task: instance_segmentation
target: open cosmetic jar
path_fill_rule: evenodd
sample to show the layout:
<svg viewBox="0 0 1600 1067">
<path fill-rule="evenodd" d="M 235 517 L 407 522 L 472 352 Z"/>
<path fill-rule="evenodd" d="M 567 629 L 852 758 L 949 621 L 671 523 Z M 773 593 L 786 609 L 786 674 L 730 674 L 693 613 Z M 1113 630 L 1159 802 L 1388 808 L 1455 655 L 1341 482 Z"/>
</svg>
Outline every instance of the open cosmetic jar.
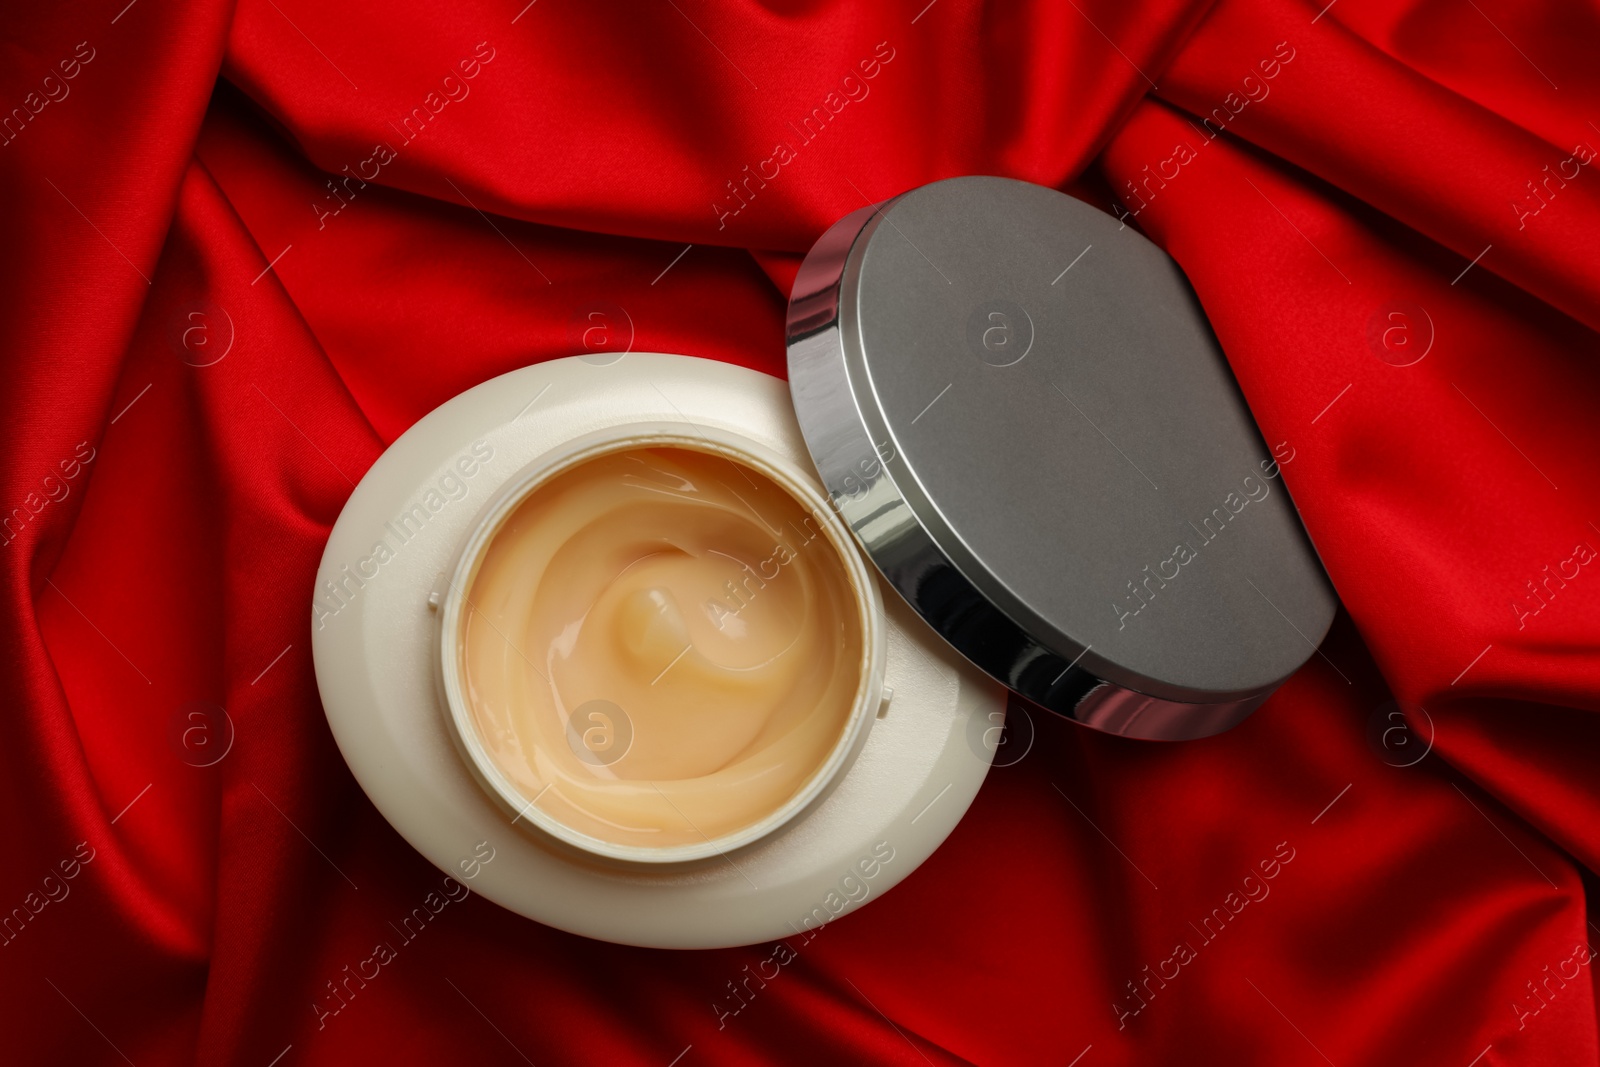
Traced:
<svg viewBox="0 0 1600 1067">
<path fill-rule="evenodd" d="M 848 215 L 819 237 L 794 283 L 787 324 L 788 381 L 720 362 L 666 353 L 592 352 L 541 362 L 478 385 L 424 416 L 385 451 L 356 487 L 329 536 L 312 601 L 313 661 L 331 731 L 359 784 L 393 826 L 431 862 L 498 904 L 563 930 L 615 942 L 672 949 L 749 944 L 813 930 L 879 897 L 922 863 L 954 829 L 990 770 L 1009 715 L 1055 713 L 1097 730 L 1153 741 L 1207 737 L 1242 721 L 1317 650 L 1337 604 L 1283 482 L 1294 442 L 1263 440 L 1186 279 L 1164 252 L 1114 218 L 1056 191 L 1007 179 L 972 177 L 933 183 Z"/>
<path fill-rule="evenodd" d="M 385 451 L 357 485 L 328 539 L 313 605 L 312 638 L 318 682 L 331 731 L 355 777 L 380 812 L 422 855 L 480 895 L 522 915 L 583 936 L 648 947 L 697 948 L 749 944 L 813 930 L 879 897 L 925 861 L 955 827 L 987 775 L 1005 720 L 1005 690 L 936 635 L 866 561 L 816 476 L 783 381 L 727 363 L 678 355 L 634 352 L 543 361 L 478 385 L 424 416 Z M 741 787 L 720 820 L 703 817 L 682 794 L 715 800 L 719 771 L 758 775 L 762 798 Z M 470 656 L 479 637 L 484 667 L 526 690 L 511 702 L 472 702 Z M 797 583 L 825 580 L 835 598 L 826 628 L 795 618 Z M 717 672 L 743 670 L 768 700 L 701 700 L 731 681 Z M 720 557 L 704 551 L 678 509 L 708 509 Z M 803 755 L 761 776 L 757 759 L 796 740 Z M 833 701 L 791 708 L 771 698 L 804 691 Z M 735 621 L 767 646 L 742 660 Z M 774 655 L 799 635 L 811 641 L 803 661 Z M 510 583 L 492 573 L 498 548 L 514 564 Z M 644 817 L 617 817 L 621 806 L 643 799 Z M 568 633 L 574 616 L 597 625 Z M 635 693 L 667 698 L 646 708 Z"/>
</svg>

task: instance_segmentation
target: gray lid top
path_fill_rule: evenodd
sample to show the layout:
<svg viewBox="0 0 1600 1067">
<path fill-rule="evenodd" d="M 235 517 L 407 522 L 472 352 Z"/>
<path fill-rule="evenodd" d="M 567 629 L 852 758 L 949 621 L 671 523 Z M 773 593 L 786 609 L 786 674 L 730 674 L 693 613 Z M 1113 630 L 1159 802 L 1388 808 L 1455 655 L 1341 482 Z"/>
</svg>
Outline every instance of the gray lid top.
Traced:
<svg viewBox="0 0 1600 1067">
<path fill-rule="evenodd" d="M 1190 287 L 1174 262 L 1149 241 L 1093 207 L 1050 189 L 1008 179 L 975 177 L 937 182 L 843 219 L 818 242 L 797 281 L 790 314 L 790 378 L 802 429 L 834 500 L 886 577 L 941 634 L 1010 687 L 1062 713 L 1093 719 L 1074 710 L 1103 682 L 1163 702 L 1207 707 L 1143 710 L 1144 725 L 1094 724 L 1139 736 L 1199 736 L 1237 721 L 1312 655 L 1331 622 L 1336 602 L 1278 472 L 1293 448 L 1263 442 Z"/>
</svg>

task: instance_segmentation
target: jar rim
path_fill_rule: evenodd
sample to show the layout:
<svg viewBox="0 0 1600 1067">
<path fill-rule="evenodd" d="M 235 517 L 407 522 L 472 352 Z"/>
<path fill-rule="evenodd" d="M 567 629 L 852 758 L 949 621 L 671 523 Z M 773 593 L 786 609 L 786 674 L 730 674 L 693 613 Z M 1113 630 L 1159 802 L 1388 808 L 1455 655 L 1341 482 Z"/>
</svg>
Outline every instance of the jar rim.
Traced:
<svg viewBox="0 0 1600 1067">
<path fill-rule="evenodd" d="M 630 865 L 684 864 L 721 856 L 768 841 L 820 804 L 844 776 L 864 744 L 882 699 L 886 652 L 882 608 L 876 580 L 831 501 L 814 486 L 807 471 L 752 439 L 715 427 L 654 421 L 617 424 L 577 437 L 532 459 L 507 480 L 474 518 L 436 589 L 435 674 L 448 728 L 469 770 L 489 797 L 544 839 L 593 858 Z M 835 552 L 851 590 L 861 639 L 857 683 L 847 718 L 832 747 L 792 796 L 762 817 L 738 829 L 694 843 L 657 847 L 614 843 L 583 832 L 541 810 L 510 777 L 486 748 L 466 694 L 460 658 L 468 594 L 489 548 L 507 521 L 531 496 L 555 478 L 603 456 L 647 448 L 676 448 L 725 458 L 762 474 L 809 511 Z"/>
</svg>

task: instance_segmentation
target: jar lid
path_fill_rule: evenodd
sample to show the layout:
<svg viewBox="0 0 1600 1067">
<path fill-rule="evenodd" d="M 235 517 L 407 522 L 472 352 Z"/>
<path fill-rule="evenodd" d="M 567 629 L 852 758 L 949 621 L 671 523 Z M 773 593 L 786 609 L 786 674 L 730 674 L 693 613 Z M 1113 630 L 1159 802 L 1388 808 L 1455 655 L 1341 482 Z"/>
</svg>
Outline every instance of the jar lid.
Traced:
<svg viewBox="0 0 1600 1067">
<path fill-rule="evenodd" d="M 1042 186 L 996 177 L 963 177 L 931 184 L 845 216 L 817 241 L 798 274 L 788 314 L 789 385 L 806 443 L 835 506 L 891 585 L 957 650 L 1011 690 L 1053 711 L 1107 732 L 1152 739 L 1185 739 L 1216 734 L 1243 719 L 1312 655 L 1331 623 L 1337 603 L 1279 473 L 1293 446 L 1264 443 L 1193 293 L 1174 261 L 1138 233 L 1081 201 Z"/>
</svg>

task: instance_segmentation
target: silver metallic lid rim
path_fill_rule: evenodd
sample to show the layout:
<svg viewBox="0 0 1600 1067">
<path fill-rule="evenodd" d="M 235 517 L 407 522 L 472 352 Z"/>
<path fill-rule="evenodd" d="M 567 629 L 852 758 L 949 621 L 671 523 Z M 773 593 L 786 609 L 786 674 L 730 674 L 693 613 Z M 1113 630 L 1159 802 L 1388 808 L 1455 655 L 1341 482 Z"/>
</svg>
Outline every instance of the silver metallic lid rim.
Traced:
<svg viewBox="0 0 1600 1067">
<path fill-rule="evenodd" d="M 980 590 L 961 565 L 964 549 L 950 531 L 939 531 L 937 514 L 897 456 L 885 423 L 873 400 L 851 300 L 844 298 L 868 237 L 880 226 L 897 198 L 855 211 L 833 225 L 814 245 L 798 273 L 789 305 L 787 333 L 790 388 L 801 429 L 832 502 L 874 564 L 926 622 L 963 655 L 1013 691 L 1047 709 L 1102 732 L 1149 740 L 1185 740 L 1215 735 L 1243 721 L 1279 684 L 1245 692 L 1201 694 L 1124 677 L 1117 667 L 1035 617 L 1002 589 Z"/>
</svg>

